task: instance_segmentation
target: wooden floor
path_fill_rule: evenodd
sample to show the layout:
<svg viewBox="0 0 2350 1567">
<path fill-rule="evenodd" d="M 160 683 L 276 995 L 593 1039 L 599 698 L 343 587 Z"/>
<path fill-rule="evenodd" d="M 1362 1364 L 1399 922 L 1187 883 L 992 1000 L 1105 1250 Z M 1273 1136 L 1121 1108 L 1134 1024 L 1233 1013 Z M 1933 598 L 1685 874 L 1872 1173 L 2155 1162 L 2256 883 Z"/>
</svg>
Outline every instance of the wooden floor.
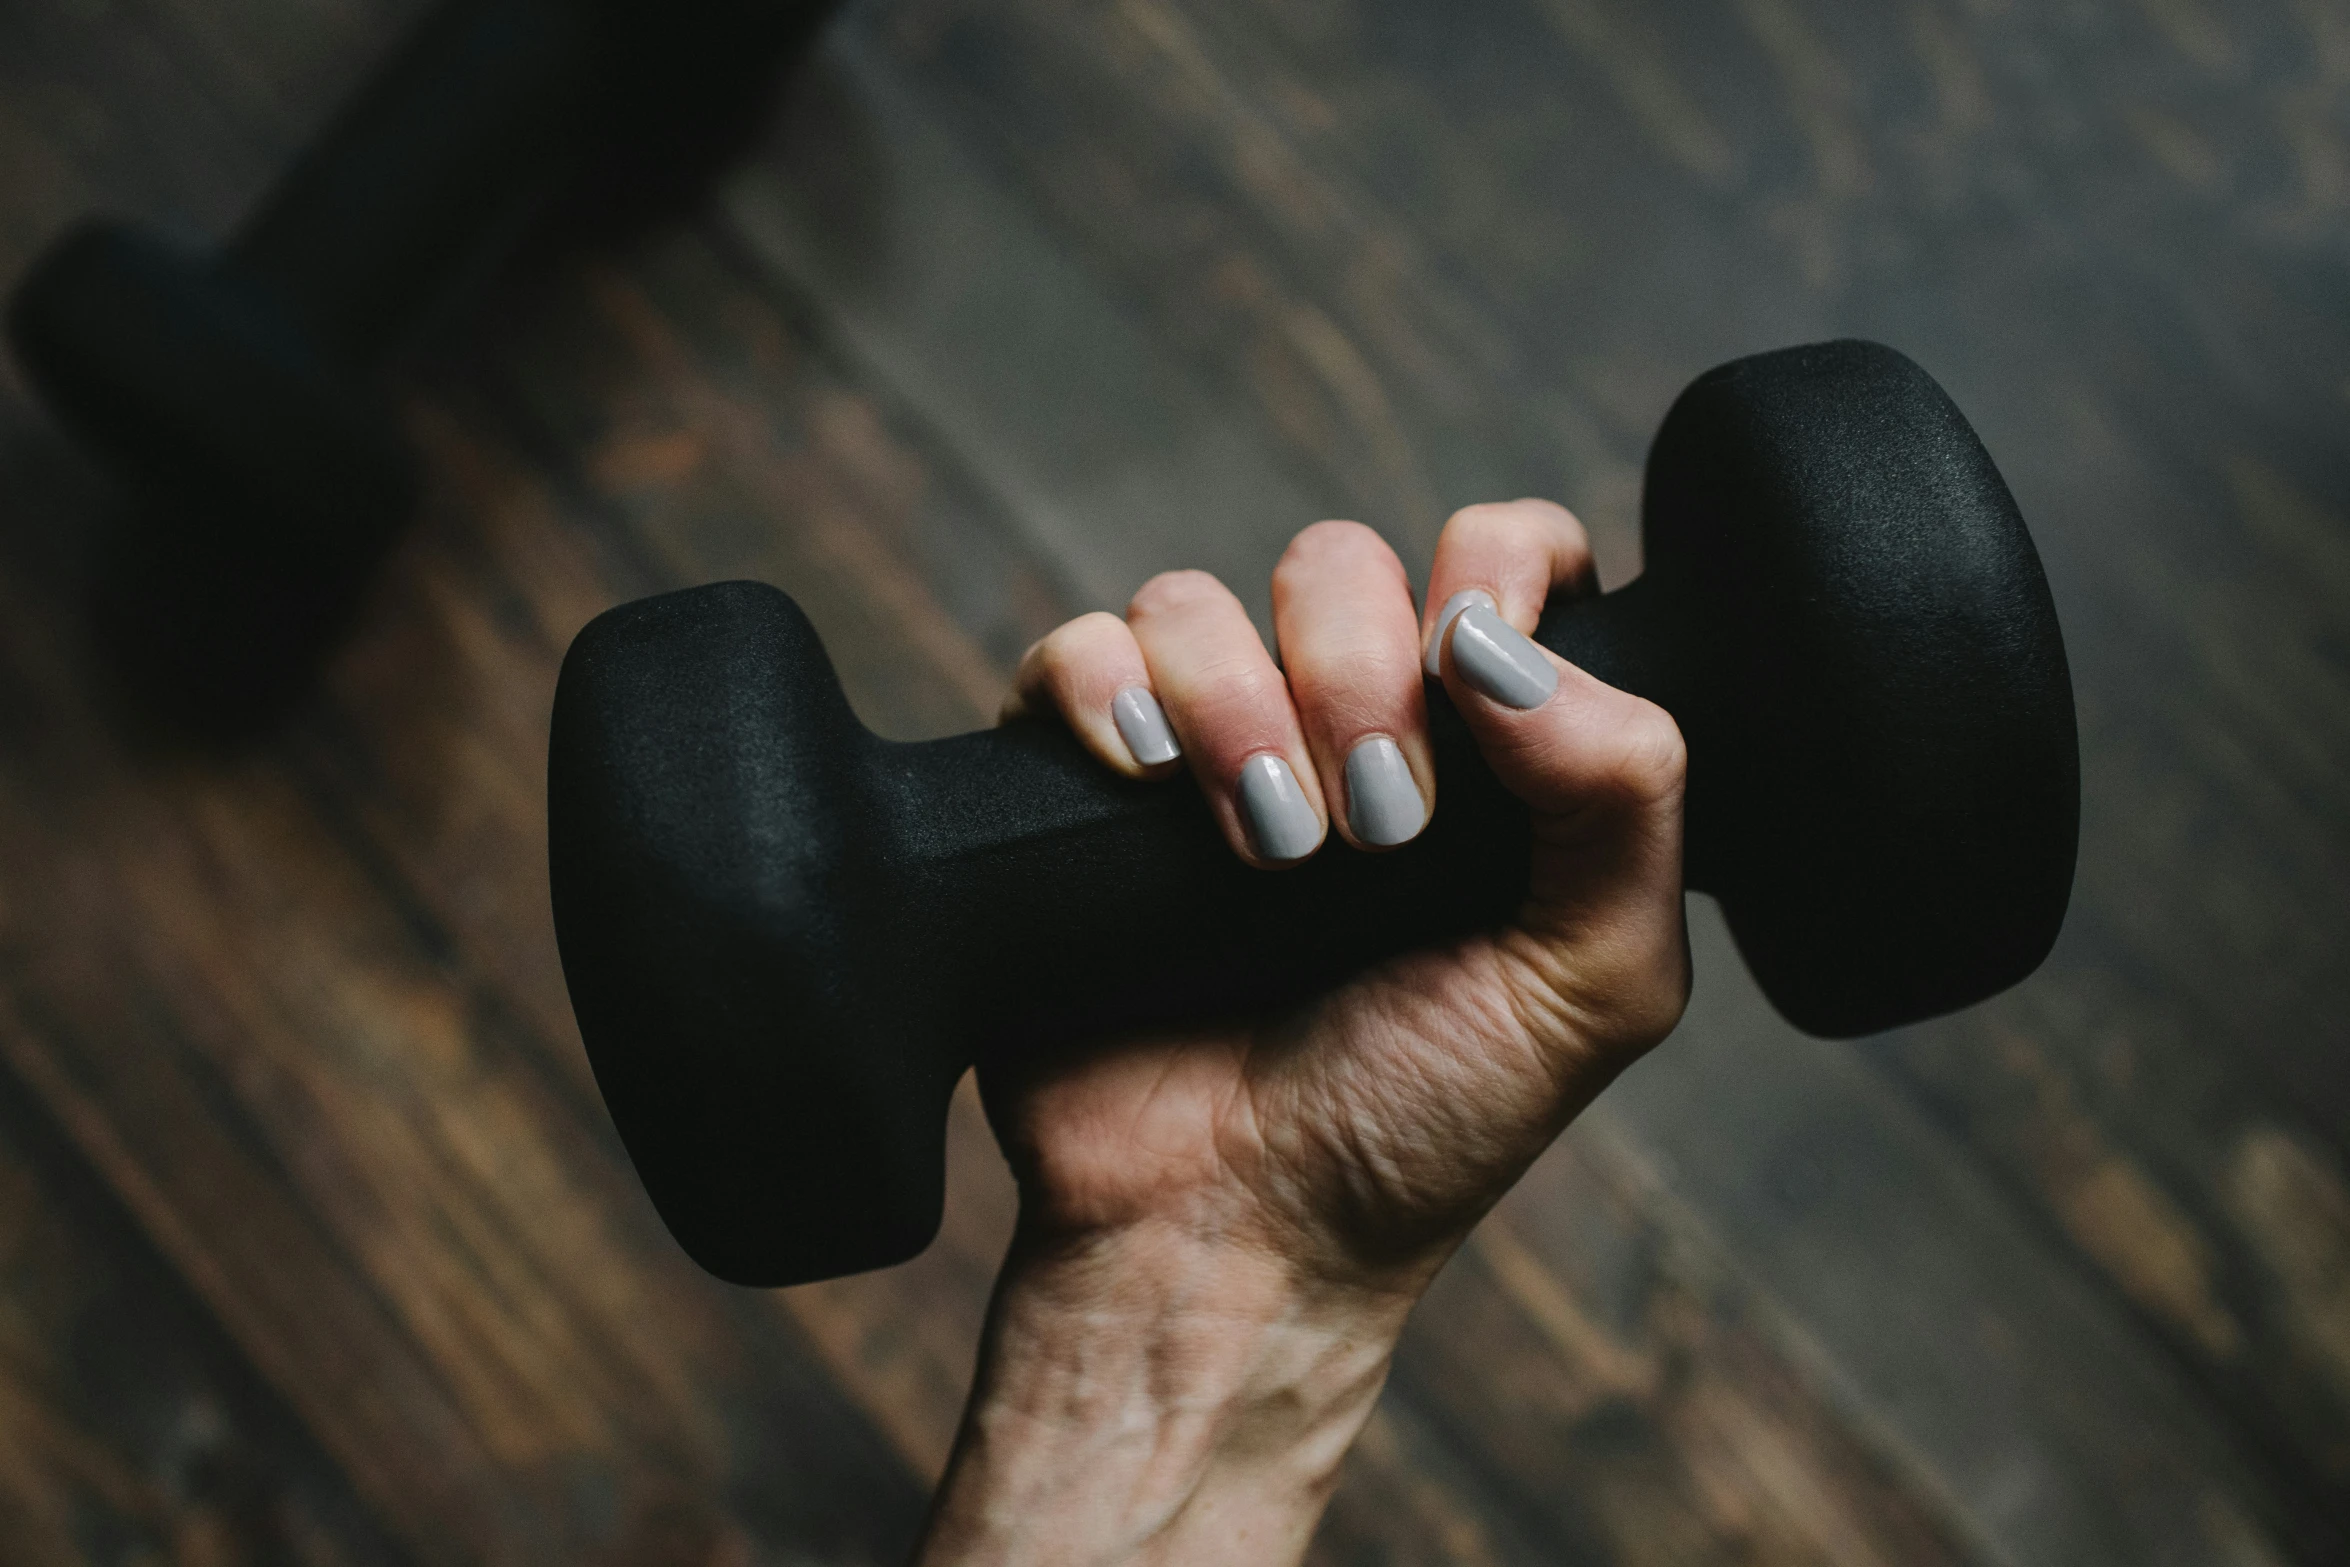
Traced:
<svg viewBox="0 0 2350 1567">
<path fill-rule="evenodd" d="M 546 916 L 541 767 L 556 661 L 591 614 L 643 592 L 733 575 L 776 581 L 808 605 L 871 724 L 906 737 L 983 723 L 1027 638 L 1173 564 L 1208 564 L 1251 593 L 1295 527 L 1337 513 L 1378 525 L 1417 569 L 1450 507 L 1535 492 L 1583 512 L 1611 584 L 1637 573 L 1638 464 L 1679 385 L 1734 354 L 1841 333 L 1891 341 L 1946 382 L 2010 478 L 2046 556 L 2079 684 L 2087 798 L 2078 893 L 2056 956 L 2030 984 L 1970 1013 L 1853 1046 L 1806 1041 L 1772 1018 L 1701 905 L 1698 999 L 1678 1036 L 1610 1093 L 1488 1222 L 1425 1303 L 1315 1549 L 1317 1563 L 2253 1565 L 2350 1561 L 2350 8 L 2335 0 L 1477 0 L 859 0 L 848 7 L 748 153 L 688 218 L 594 247 L 545 244 L 408 377 L 434 497 L 315 696 L 267 742 L 226 758 L 159 746 L 100 702 L 75 606 L 108 489 L 0 368 L 0 1561 L 30 1563 L 883 1564 L 904 1555 L 948 1441 L 1010 1195 L 973 1108 L 959 1106 L 948 1233 L 903 1270 L 769 1295 L 717 1286 L 673 1249 L 634 1185 L 578 1050 Z M 417 0 L 18 0 L 0 10 L 0 284 L 92 207 L 219 234 L 418 8 Z"/>
</svg>

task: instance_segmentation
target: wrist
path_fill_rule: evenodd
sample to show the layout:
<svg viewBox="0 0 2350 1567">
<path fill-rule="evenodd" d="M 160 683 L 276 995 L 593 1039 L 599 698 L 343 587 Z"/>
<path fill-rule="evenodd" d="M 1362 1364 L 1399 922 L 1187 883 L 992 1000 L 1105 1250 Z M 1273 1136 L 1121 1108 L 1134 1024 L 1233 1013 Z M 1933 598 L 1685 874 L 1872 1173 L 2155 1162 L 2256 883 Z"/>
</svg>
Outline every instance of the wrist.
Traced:
<svg viewBox="0 0 2350 1567">
<path fill-rule="evenodd" d="M 1331 1283 L 1258 1248 L 1218 1241 L 1179 1226 L 1147 1222 L 1075 1236 L 1022 1237 L 999 1282 L 969 1409 L 932 1517 L 923 1563 L 1293 1561 L 1303 1552 L 1343 1457 L 1375 1404 L 1412 1292 Z"/>
</svg>

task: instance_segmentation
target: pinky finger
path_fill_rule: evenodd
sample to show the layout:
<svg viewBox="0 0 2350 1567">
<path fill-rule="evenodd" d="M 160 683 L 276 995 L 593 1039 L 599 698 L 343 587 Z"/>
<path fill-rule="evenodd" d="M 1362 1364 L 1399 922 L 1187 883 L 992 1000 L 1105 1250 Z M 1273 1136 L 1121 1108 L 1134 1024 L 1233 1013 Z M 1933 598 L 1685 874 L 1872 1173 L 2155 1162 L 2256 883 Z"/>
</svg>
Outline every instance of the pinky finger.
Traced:
<svg viewBox="0 0 2350 1567">
<path fill-rule="evenodd" d="M 1093 613 L 1064 624 L 1033 646 L 1022 659 L 1003 717 L 1057 715 L 1095 757 L 1129 777 L 1160 777 L 1171 771 L 1183 753 L 1154 692 L 1140 648 L 1125 621 L 1105 613 Z"/>
</svg>

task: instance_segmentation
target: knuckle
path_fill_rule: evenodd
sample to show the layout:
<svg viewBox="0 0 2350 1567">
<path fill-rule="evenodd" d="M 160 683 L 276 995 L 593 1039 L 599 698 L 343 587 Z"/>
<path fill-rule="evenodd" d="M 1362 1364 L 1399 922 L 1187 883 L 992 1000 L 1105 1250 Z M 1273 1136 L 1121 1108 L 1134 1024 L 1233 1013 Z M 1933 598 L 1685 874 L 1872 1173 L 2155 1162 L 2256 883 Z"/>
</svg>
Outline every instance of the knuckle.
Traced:
<svg viewBox="0 0 2350 1567">
<path fill-rule="evenodd" d="M 1066 623 L 1049 638 L 1052 659 L 1063 669 L 1072 669 L 1113 656 L 1127 644 L 1128 632 L 1122 620 L 1103 612 L 1093 612 Z"/>
<path fill-rule="evenodd" d="M 1565 506 L 1545 498 L 1527 497 L 1507 504 L 1507 508 L 1533 524 L 1579 541 L 1587 539 L 1586 530 L 1576 515 Z"/>
<path fill-rule="evenodd" d="M 1129 633 L 1117 617 L 1097 612 L 1079 617 L 1056 628 L 1024 654 L 1017 683 L 1040 690 L 1062 705 L 1083 700 L 1090 687 L 1131 661 L 1124 653 Z"/>
<path fill-rule="evenodd" d="M 1473 502 L 1460 508 L 1450 517 L 1448 525 L 1471 526 L 1485 526 L 1508 521 L 1515 513 L 1514 503 L 1503 501 Z"/>
<path fill-rule="evenodd" d="M 1048 682 L 1056 682 L 1066 676 L 1081 658 L 1082 638 L 1078 622 L 1073 621 L 1058 627 L 1034 646 L 1027 658 L 1037 673 Z"/>
<path fill-rule="evenodd" d="M 1133 616 L 1159 615 L 1229 598 L 1229 592 L 1220 581 L 1210 573 L 1196 569 L 1182 569 L 1162 573 L 1146 581 L 1129 602 L 1129 614 Z"/>
<path fill-rule="evenodd" d="M 1325 520 L 1311 525 L 1294 535 L 1276 568 L 1277 572 L 1334 560 L 1349 560 L 1391 553 L 1382 538 L 1372 529 L 1361 523 L 1348 520 Z"/>
<path fill-rule="evenodd" d="M 1512 523 L 1515 513 L 1510 502 L 1480 502 L 1460 508 L 1448 518 L 1443 533 L 1447 539 L 1490 536 L 1506 532 Z"/>
<path fill-rule="evenodd" d="M 1609 780 L 1624 797 L 1643 804 L 1655 804 L 1678 796 L 1685 786 L 1687 765 L 1686 743 L 1678 726 L 1668 714 L 1651 703 L 1641 702 L 1625 717 L 1617 730 L 1606 770 Z"/>
<path fill-rule="evenodd" d="M 1510 501 L 1477 503 L 1460 509 L 1448 520 L 1446 531 L 1503 551 L 1588 557 L 1590 550 L 1588 534 L 1580 520 L 1565 507 L 1547 499 L 1529 497 Z"/>
<path fill-rule="evenodd" d="M 1576 515 L 1562 506 L 1546 501 L 1521 503 L 1540 508 L 1547 522 L 1555 554 L 1579 567 L 1588 565 L 1592 559 L 1592 547 L 1588 531 Z"/>
<path fill-rule="evenodd" d="M 1365 632 L 1327 639 L 1290 661 L 1287 678 L 1300 701 L 1326 705 L 1346 700 L 1380 710 L 1407 705 L 1420 688 L 1421 670 L 1416 647 Z"/>
<path fill-rule="evenodd" d="M 1286 695 L 1286 683 L 1275 671 L 1253 660 L 1230 656 L 1203 665 L 1195 674 L 1196 703 L 1216 712 L 1254 712 L 1271 706 L 1275 699 Z"/>
</svg>

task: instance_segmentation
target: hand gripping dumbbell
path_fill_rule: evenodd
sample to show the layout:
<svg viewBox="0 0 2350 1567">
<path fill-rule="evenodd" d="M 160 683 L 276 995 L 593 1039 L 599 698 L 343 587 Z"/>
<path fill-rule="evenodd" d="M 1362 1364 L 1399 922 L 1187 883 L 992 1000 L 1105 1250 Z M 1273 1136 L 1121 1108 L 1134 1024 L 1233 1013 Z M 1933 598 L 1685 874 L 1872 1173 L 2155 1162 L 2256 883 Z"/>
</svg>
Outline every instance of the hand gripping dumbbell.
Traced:
<svg viewBox="0 0 2350 1567">
<path fill-rule="evenodd" d="M 1508 920 L 1526 891 L 1529 819 L 1494 779 L 1439 689 L 1430 693 L 1440 803 L 1418 841 L 1376 857 L 1334 843 L 1294 870 L 1254 871 L 1228 852 L 1196 788 L 1121 780 L 1045 720 L 914 745 L 881 741 L 857 724 L 810 624 L 780 591 L 730 582 L 619 606 L 582 631 L 564 663 L 553 716 L 549 803 L 554 911 L 570 993 L 600 1087 L 642 1179 L 673 1234 L 710 1272 L 747 1285 L 799 1282 L 903 1260 L 928 1243 L 942 1212 L 944 1117 L 952 1086 L 974 1060 L 1295 998 L 1379 958 Z M 1671 711 L 1688 744 L 1687 884 L 1716 896 L 1761 988 L 1792 1023 L 1821 1036 L 1857 1036 L 1968 1005 L 2021 979 L 2050 949 L 2069 898 L 2078 829 L 2077 751 L 2069 677 L 2053 605 L 2025 524 L 1980 442 L 1935 382 L 1891 349 L 1845 341 L 1748 358 L 1708 373 L 1677 400 L 1649 454 L 1644 512 L 1645 576 L 1617 592 L 1551 608 L 1535 635 L 1564 658 Z"/>
<path fill-rule="evenodd" d="M 12 301 L 8 325 L 22 363 L 63 422 L 133 485 L 147 512 L 140 527 L 145 569 L 217 636 L 253 639 L 253 653 L 223 678 L 266 681 L 329 636 L 363 574 L 413 508 L 418 483 L 413 457 L 372 377 L 462 283 L 486 270 L 540 203 L 604 141 L 648 135 L 697 100 L 697 84 L 739 77 L 745 57 L 773 58 L 811 32 L 830 0 L 446 0 L 295 164 L 225 249 L 207 257 L 120 222 L 84 221 L 38 260 Z M 198 645 L 161 649 L 165 656 L 216 659 L 237 649 Z"/>
</svg>

